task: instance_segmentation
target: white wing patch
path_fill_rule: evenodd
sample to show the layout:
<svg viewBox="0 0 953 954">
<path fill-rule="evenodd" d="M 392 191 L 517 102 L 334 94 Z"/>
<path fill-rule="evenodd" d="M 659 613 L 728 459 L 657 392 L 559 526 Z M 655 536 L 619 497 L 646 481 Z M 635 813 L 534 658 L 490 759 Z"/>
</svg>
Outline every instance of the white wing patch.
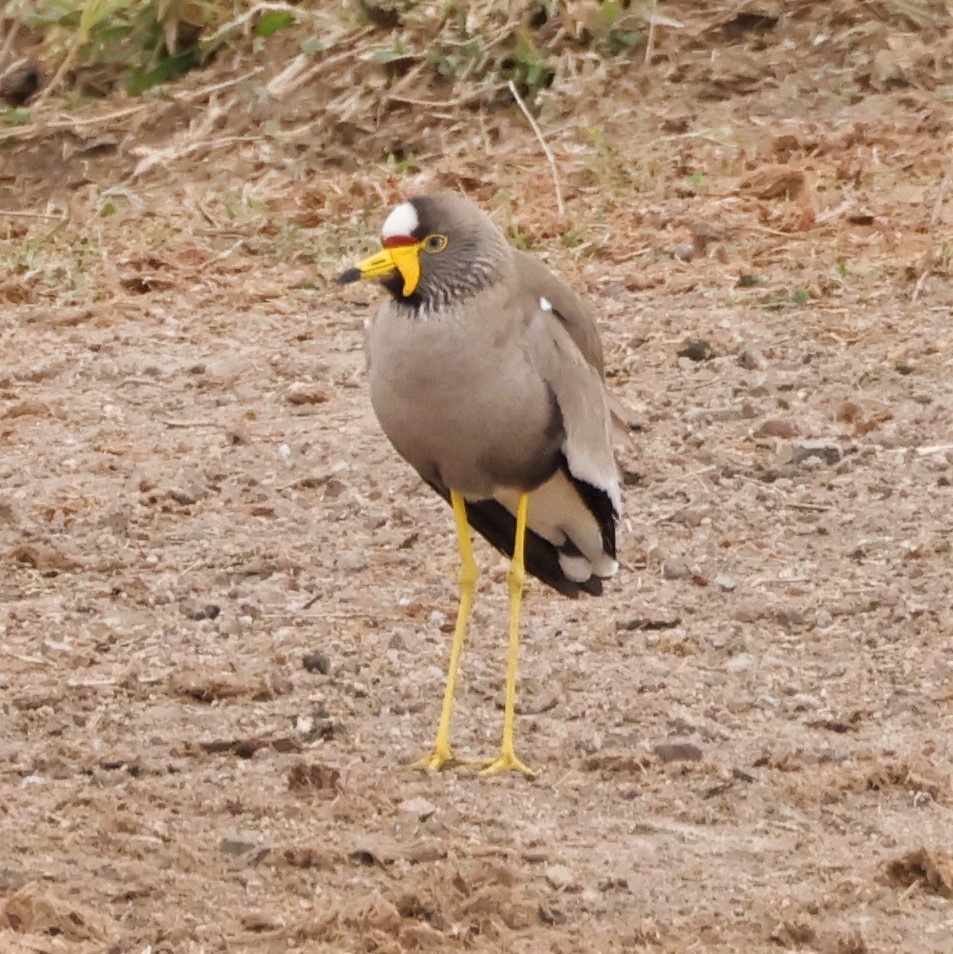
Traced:
<svg viewBox="0 0 953 954">
<path fill-rule="evenodd" d="M 540 308 L 544 311 L 551 312 L 553 311 L 553 307 L 550 301 L 546 298 L 541 296 L 539 302 Z"/>
<path fill-rule="evenodd" d="M 405 202 L 396 206 L 389 214 L 383 225 L 381 233 L 383 240 L 395 236 L 411 236 L 420 224 L 416 208 L 409 202 Z"/>
<path fill-rule="evenodd" d="M 593 567 L 589 560 L 582 556 L 570 556 L 564 553 L 560 553 L 558 558 L 561 570 L 568 579 L 574 582 L 581 583 L 587 582 L 593 574 Z"/>
<path fill-rule="evenodd" d="M 560 567 L 567 578 L 576 582 L 584 582 L 594 575 L 604 578 L 612 577 L 618 571 L 618 563 L 604 551 L 602 536 L 598 523 L 563 472 L 559 472 L 530 494 L 528 525 L 530 529 L 557 547 L 563 546 L 569 537 L 581 553 L 575 555 L 559 553 Z M 494 492 L 493 497 L 512 513 L 516 510 L 519 492 L 510 488 L 497 487 Z"/>
<path fill-rule="evenodd" d="M 612 504 L 616 517 L 620 517 L 622 512 L 620 487 L 617 476 L 614 472 L 607 474 L 591 459 L 579 454 L 570 457 L 568 441 L 563 441 L 562 451 L 568 462 L 570 471 L 577 480 L 581 480 L 606 493 Z"/>
</svg>

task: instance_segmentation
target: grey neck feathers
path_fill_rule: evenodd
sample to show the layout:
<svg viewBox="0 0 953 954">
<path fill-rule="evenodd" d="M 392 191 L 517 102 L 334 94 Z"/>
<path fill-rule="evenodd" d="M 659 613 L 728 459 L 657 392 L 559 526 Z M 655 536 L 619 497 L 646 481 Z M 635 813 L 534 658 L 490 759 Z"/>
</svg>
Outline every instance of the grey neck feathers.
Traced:
<svg viewBox="0 0 953 954">
<path fill-rule="evenodd" d="M 488 241 L 485 235 L 478 239 L 461 239 L 455 245 L 453 258 L 442 262 L 434 261 L 431 268 L 427 268 L 415 293 L 408 298 L 398 297 L 398 304 L 411 308 L 424 318 L 430 312 L 441 311 L 461 304 L 490 286 L 508 277 L 511 271 L 512 251 L 501 237 L 495 241 Z"/>
</svg>

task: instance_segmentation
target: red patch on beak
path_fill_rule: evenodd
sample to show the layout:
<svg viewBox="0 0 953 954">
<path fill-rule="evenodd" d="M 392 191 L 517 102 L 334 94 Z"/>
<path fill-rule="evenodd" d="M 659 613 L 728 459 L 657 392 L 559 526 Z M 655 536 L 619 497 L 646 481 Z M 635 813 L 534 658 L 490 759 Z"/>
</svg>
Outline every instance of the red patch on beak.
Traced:
<svg viewBox="0 0 953 954">
<path fill-rule="evenodd" d="M 412 236 L 404 235 L 394 235 L 382 240 L 382 244 L 384 248 L 389 248 L 413 245 L 417 244 L 418 240 Z"/>
</svg>

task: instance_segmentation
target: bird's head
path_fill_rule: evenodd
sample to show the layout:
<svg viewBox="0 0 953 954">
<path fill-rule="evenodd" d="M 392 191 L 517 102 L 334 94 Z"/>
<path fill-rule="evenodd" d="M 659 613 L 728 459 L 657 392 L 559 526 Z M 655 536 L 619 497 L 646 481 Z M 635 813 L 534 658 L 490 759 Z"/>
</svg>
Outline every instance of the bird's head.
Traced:
<svg viewBox="0 0 953 954">
<path fill-rule="evenodd" d="M 474 204 L 457 194 L 414 197 L 396 206 L 386 218 L 381 233 L 382 249 L 339 276 L 339 283 L 349 283 L 364 279 L 378 279 L 397 301 L 416 307 L 450 304 L 474 294 L 497 279 L 511 254 L 508 244 L 491 220 Z"/>
</svg>

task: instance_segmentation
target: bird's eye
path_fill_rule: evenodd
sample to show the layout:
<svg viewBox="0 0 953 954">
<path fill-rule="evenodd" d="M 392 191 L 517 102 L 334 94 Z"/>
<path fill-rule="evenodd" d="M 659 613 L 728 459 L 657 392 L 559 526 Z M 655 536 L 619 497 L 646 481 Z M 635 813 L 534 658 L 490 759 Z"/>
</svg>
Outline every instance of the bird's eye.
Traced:
<svg viewBox="0 0 953 954">
<path fill-rule="evenodd" d="M 447 236 L 435 233 L 428 236 L 424 239 L 424 248 L 429 252 L 434 253 L 442 251 L 446 248 L 448 241 Z"/>
</svg>

